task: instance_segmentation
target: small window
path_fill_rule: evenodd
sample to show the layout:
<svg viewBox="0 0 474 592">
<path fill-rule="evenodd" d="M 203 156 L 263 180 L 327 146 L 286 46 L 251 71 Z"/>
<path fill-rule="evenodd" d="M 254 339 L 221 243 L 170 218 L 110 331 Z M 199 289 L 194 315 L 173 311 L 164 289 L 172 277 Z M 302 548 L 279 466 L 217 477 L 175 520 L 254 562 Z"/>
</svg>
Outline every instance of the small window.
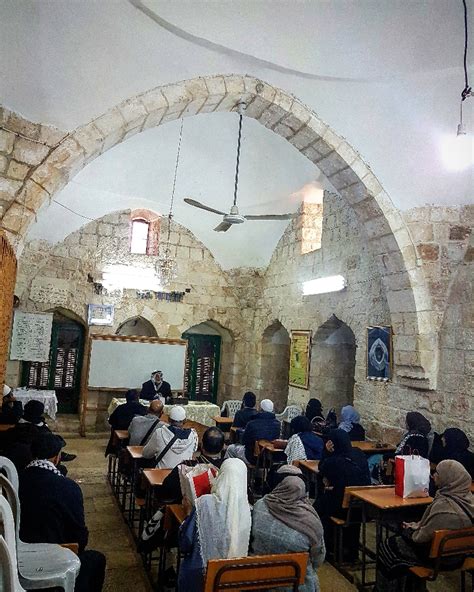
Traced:
<svg viewBox="0 0 474 592">
<path fill-rule="evenodd" d="M 144 220 L 133 220 L 132 223 L 131 241 L 131 245 L 130 249 L 132 254 L 147 254 L 148 241 L 149 229 L 149 223 Z"/>
</svg>

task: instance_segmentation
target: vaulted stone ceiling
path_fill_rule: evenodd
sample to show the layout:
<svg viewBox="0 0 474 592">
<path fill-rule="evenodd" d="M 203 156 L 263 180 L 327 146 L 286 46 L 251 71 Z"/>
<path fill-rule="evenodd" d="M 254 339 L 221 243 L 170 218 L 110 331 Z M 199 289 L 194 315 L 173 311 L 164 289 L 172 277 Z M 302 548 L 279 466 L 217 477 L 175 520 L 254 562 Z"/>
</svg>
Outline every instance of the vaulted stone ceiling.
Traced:
<svg viewBox="0 0 474 592">
<path fill-rule="evenodd" d="M 414 1 L 350 2 L 345 0 L 301 2 L 274 0 L 270 2 L 235 0 L 231 2 L 107 0 L 101 2 L 29 1 L 4 0 L 0 5 L 0 103 L 30 119 L 70 130 L 91 120 L 120 101 L 159 85 L 208 74 L 247 73 L 265 80 L 300 98 L 358 151 L 371 166 L 396 206 L 403 210 L 426 203 L 460 204 L 473 202 L 473 165 L 461 171 L 449 170 L 442 158 L 443 141 L 454 134 L 458 120 L 459 95 L 463 85 L 462 62 L 463 26 L 461 1 Z M 185 120 L 182 161 L 178 175 L 176 217 L 210 247 L 226 268 L 248 262 L 264 265 L 286 224 L 256 221 L 231 230 L 224 236 L 211 232 L 219 218 L 181 205 L 186 194 L 221 209 L 231 201 L 237 120 L 234 114 L 214 114 Z M 178 123 L 170 123 L 132 138 L 91 163 L 56 199 L 82 215 L 93 218 L 122 207 L 146 207 L 167 213 L 178 133 Z M 325 186 L 317 168 L 283 140 L 250 120 L 245 120 L 240 202 L 245 213 L 296 211 L 295 193 L 313 181 Z M 86 221 L 53 203 L 32 228 L 31 235 L 57 241 Z M 474 131 L 473 98 L 465 102 L 465 123 Z M 473 14 L 472 0 L 467 9 Z"/>
</svg>

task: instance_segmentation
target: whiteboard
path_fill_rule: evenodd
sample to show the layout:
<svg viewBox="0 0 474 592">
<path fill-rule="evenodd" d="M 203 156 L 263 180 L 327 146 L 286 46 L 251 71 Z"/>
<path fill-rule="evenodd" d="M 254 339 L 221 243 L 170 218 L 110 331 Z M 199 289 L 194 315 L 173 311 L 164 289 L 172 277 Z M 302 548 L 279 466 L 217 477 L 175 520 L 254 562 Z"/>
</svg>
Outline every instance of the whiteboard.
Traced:
<svg viewBox="0 0 474 592">
<path fill-rule="evenodd" d="M 10 359 L 37 362 L 45 362 L 49 360 L 51 336 L 53 317 L 53 313 L 31 313 L 19 311 L 15 311 L 13 324 L 10 354 Z"/>
<path fill-rule="evenodd" d="M 183 390 L 187 342 L 180 340 L 175 343 L 153 341 L 125 340 L 104 340 L 91 338 L 91 346 L 88 382 L 88 386 L 92 388 L 137 388 L 151 378 L 151 373 L 156 370 L 162 370 L 164 380 L 170 383 L 172 390 Z"/>
</svg>

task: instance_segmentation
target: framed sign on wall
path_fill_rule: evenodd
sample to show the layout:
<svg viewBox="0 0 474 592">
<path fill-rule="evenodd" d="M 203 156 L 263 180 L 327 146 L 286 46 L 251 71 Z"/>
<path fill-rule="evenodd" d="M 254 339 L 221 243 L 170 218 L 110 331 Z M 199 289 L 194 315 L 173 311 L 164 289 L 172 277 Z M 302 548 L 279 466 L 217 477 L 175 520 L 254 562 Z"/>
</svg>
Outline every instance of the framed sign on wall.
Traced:
<svg viewBox="0 0 474 592">
<path fill-rule="evenodd" d="M 110 326 L 113 324 L 114 314 L 114 305 L 110 305 L 88 304 L 88 325 L 97 325 Z"/>
<path fill-rule="evenodd" d="M 289 385 L 299 388 L 308 389 L 309 385 L 310 358 L 311 350 L 311 330 L 291 330 L 290 358 L 289 379 Z"/>
<path fill-rule="evenodd" d="M 370 380 L 387 381 L 391 379 L 392 375 L 392 328 L 389 326 L 371 326 L 367 328 L 367 378 Z"/>
</svg>

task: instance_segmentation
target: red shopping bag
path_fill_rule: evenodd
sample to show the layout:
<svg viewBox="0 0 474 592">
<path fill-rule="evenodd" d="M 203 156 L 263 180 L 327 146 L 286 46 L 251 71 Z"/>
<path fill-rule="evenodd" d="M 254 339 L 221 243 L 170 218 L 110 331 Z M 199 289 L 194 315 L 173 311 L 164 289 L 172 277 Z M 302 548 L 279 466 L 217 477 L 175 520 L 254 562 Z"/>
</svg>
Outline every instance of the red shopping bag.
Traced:
<svg viewBox="0 0 474 592">
<path fill-rule="evenodd" d="M 429 460 L 417 455 L 401 455 L 395 457 L 395 494 L 404 498 L 428 497 L 430 472 L 430 467 Z"/>
</svg>

